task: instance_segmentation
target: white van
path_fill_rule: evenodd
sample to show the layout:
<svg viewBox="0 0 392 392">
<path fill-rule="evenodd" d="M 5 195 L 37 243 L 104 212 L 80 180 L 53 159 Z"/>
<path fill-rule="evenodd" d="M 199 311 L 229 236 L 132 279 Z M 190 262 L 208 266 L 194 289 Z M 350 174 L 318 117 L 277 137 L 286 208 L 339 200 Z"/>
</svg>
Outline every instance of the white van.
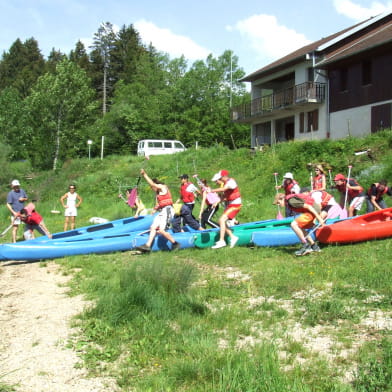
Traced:
<svg viewBox="0 0 392 392">
<path fill-rule="evenodd" d="M 183 144 L 179 141 L 175 140 L 161 140 L 145 139 L 147 140 L 142 140 L 138 142 L 137 155 L 140 156 L 147 156 L 156 155 L 171 154 L 179 152 L 185 151 L 186 149 Z"/>
</svg>

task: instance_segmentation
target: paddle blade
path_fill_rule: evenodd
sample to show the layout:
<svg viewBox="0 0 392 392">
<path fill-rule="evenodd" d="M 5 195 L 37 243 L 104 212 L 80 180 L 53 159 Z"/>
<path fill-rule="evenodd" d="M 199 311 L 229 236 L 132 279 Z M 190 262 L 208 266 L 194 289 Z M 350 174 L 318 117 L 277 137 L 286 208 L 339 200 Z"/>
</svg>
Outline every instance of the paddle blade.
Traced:
<svg viewBox="0 0 392 392">
<path fill-rule="evenodd" d="M 131 208 L 135 206 L 135 204 L 137 196 L 137 189 L 136 187 L 131 190 L 131 191 L 128 198 L 127 203 Z"/>
<path fill-rule="evenodd" d="M 282 220 L 283 218 L 282 214 L 281 214 L 279 206 L 278 207 L 278 213 L 276 217 L 277 220 Z"/>
</svg>

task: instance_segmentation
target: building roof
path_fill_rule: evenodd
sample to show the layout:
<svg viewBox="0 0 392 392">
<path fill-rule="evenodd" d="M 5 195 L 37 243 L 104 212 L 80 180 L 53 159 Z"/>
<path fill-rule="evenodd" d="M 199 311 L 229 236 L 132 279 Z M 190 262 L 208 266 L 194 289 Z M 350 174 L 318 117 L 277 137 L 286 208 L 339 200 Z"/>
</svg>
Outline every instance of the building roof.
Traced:
<svg viewBox="0 0 392 392">
<path fill-rule="evenodd" d="M 385 18 L 375 29 L 372 29 L 361 35 L 332 50 L 332 51 L 325 53 L 324 58 L 315 65 L 318 67 L 324 67 L 330 64 L 340 61 L 357 54 L 380 47 L 392 42 L 392 14 L 389 14 L 389 18 Z"/>
<path fill-rule="evenodd" d="M 385 18 L 389 20 L 392 15 L 390 11 L 375 17 L 371 18 L 307 45 L 287 55 L 264 67 L 244 77 L 239 81 L 244 81 L 251 82 L 282 70 L 305 60 L 308 54 L 315 53 L 322 51 L 322 54 L 329 51 L 317 65 L 325 65 L 330 62 L 336 61 L 338 57 L 351 55 L 370 46 L 385 43 L 387 38 L 391 37 L 389 28 L 383 23 L 375 30 L 368 27 Z M 360 32 L 367 29 L 370 30 L 364 35 L 368 37 L 365 41 L 363 36 Z M 339 46 L 342 42 L 346 42 L 343 46 Z M 351 38 L 356 37 L 353 42 Z M 357 44 L 353 45 L 354 42 Z"/>
</svg>

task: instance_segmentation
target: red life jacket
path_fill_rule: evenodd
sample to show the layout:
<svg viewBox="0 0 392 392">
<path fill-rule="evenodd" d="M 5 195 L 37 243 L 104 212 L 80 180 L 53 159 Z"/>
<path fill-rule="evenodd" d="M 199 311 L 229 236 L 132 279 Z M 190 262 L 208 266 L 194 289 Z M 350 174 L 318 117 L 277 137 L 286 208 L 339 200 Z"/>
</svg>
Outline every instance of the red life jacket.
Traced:
<svg viewBox="0 0 392 392">
<path fill-rule="evenodd" d="M 322 188 L 323 182 L 323 178 L 325 178 L 325 175 L 323 174 L 319 174 L 318 176 L 314 177 L 313 184 L 313 190 L 320 190 Z"/>
<path fill-rule="evenodd" d="M 34 211 L 32 211 L 31 214 L 30 214 L 23 218 L 20 219 L 25 223 L 29 225 L 36 225 L 40 224 L 43 219 L 41 215 Z"/>
<path fill-rule="evenodd" d="M 292 189 L 294 186 L 294 185 L 298 184 L 295 180 L 291 180 L 290 184 L 289 182 L 288 184 L 285 180 L 283 187 L 285 191 L 285 194 L 288 195 L 292 194 Z"/>
<path fill-rule="evenodd" d="M 329 202 L 333 197 L 332 195 L 325 191 L 318 191 L 322 193 L 321 200 L 321 206 L 322 208 L 327 206 Z"/>
<path fill-rule="evenodd" d="M 232 189 L 227 189 L 225 192 L 224 190 L 225 199 L 229 202 L 241 197 L 240 192 L 238 186 L 236 188 Z M 231 179 L 229 178 L 226 182 L 225 180 L 225 184 Z"/>
<path fill-rule="evenodd" d="M 386 186 L 385 186 L 383 191 L 380 190 L 379 187 L 380 184 L 378 183 L 374 183 L 369 189 L 367 193 L 369 198 L 370 199 L 372 195 L 372 186 L 375 185 L 376 187 L 377 192 L 376 195 L 376 200 L 380 200 L 383 195 L 387 193 L 389 188 Z"/>
<path fill-rule="evenodd" d="M 167 206 L 173 205 L 172 197 L 170 192 L 171 191 L 167 190 L 167 193 L 163 195 L 157 195 L 156 198 L 158 206 L 158 209 L 161 209 Z"/>
<path fill-rule="evenodd" d="M 194 196 L 193 192 L 189 192 L 185 189 L 192 183 L 188 182 L 183 184 L 182 184 L 180 188 L 181 199 L 182 199 L 184 203 L 193 203 L 195 199 L 195 194 Z"/>
<path fill-rule="evenodd" d="M 360 195 L 363 191 L 363 189 L 361 185 L 359 190 L 348 189 L 347 195 L 348 193 L 349 200 L 351 200 Z M 344 193 L 346 192 L 347 179 L 345 182 L 341 185 L 336 185 L 336 188 L 339 192 Z M 350 183 L 351 181 L 354 185 L 352 186 L 359 186 L 358 182 L 355 179 L 351 178 L 350 179 Z"/>
<path fill-rule="evenodd" d="M 315 202 L 315 201 L 311 196 L 310 194 L 289 194 L 291 195 L 287 195 L 285 198 L 286 203 L 292 211 L 301 213 L 305 212 L 309 212 L 309 210 L 303 207 L 294 207 L 289 204 L 289 199 L 294 198 L 299 198 L 303 200 L 305 205 L 306 204 L 313 206 L 313 205 Z"/>
</svg>

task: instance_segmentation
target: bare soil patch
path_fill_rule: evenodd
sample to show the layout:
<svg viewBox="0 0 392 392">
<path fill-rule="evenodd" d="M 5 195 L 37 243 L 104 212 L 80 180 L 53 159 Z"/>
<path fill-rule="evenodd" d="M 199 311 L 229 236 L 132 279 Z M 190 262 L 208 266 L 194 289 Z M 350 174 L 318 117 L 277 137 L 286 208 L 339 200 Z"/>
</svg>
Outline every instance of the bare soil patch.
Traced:
<svg viewBox="0 0 392 392">
<path fill-rule="evenodd" d="M 58 266 L 54 263 L 48 263 L 43 266 L 39 263 L 15 262 L 0 263 L 0 382 L 15 386 L 17 392 L 101 392 L 116 391 L 115 382 L 108 378 L 89 378 L 85 369 L 79 369 L 75 366 L 79 361 L 77 354 L 66 346 L 68 338 L 75 332 L 70 326 L 70 321 L 73 316 L 81 312 L 87 303 L 82 296 L 71 297 L 67 295 L 68 288 L 65 286 L 70 277 L 60 275 Z"/>
</svg>

